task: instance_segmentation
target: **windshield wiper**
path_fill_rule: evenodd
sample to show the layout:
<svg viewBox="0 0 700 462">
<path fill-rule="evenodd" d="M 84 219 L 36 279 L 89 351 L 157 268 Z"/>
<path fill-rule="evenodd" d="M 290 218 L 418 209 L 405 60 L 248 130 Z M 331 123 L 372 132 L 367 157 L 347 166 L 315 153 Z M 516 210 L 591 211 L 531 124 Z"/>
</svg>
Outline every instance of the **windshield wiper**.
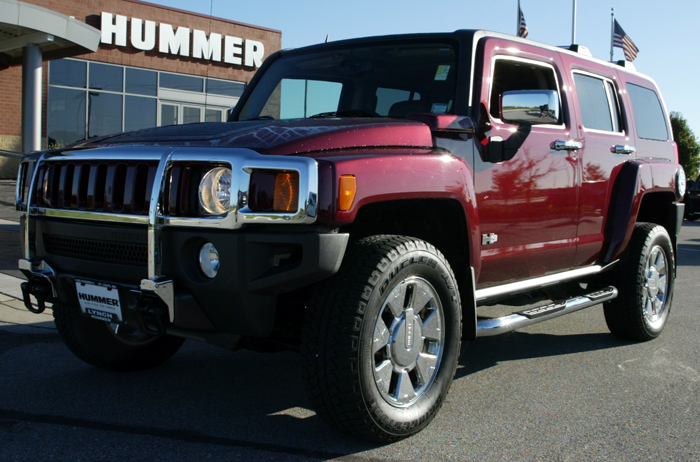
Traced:
<svg viewBox="0 0 700 462">
<path fill-rule="evenodd" d="M 312 118 L 322 118 L 345 117 L 381 117 L 380 115 L 374 112 L 362 110 L 354 109 L 349 109 L 351 110 L 336 111 L 319 113 L 309 117 Z"/>
<path fill-rule="evenodd" d="M 250 121 L 269 120 L 275 120 L 274 117 L 267 115 L 264 115 L 256 117 L 253 118 L 245 119 L 245 121 Z"/>
</svg>

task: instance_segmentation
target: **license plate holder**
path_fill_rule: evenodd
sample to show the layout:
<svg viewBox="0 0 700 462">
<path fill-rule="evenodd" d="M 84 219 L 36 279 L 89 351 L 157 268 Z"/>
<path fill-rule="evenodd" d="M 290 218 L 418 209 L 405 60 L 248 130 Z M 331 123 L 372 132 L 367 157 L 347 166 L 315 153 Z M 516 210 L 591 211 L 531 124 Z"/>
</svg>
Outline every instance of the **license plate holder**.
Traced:
<svg viewBox="0 0 700 462">
<path fill-rule="evenodd" d="M 122 315 L 121 302 L 118 289 L 116 285 L 75 279 L 76 289 L 81 310 L 86 315 L 98 320 L 113 323 L 121 323 L 123 320 Z"/>
</svg>

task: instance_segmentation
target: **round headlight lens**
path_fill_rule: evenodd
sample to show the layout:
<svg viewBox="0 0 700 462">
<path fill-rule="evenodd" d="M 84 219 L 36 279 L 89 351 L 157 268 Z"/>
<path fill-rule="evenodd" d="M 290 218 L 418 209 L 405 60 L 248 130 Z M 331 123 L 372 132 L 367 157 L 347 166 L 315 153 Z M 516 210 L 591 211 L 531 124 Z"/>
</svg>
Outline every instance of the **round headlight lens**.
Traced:
<svg viewBox="0 0 700 462">
<path fill-rule="evenodd" d="M 210 278 L 214 278 L 218 273 L 220 267 L 219 254 L 213 243 L 206 243 L 201 247 L 199 254 L 199 262 L 200 268 L 205 275 Z"/>
<path fill-rule="evenodd" d="M 206 173 L 202 179 L 199 186 L 199 196 L 200 204 L 206 213 L 213 215 L 222 215 L 228 212 L 230 206 L 232 173 L 230 169 L 222 167 L 217 167 Z"/>
</svg>

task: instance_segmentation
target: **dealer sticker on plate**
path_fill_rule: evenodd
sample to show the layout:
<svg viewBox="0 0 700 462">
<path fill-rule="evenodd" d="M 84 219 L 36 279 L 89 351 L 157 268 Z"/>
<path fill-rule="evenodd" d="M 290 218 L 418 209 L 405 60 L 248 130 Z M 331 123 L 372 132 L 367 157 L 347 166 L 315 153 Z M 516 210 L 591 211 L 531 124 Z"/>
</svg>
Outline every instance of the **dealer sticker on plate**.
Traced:
<svg viewBox="0 0 700 462">
<path fill-rule="evenodd" d="M 81 311 L 95 319 L 108 322 L 118 322 L 122 321 L 122 314 L 120 301 L 117 287 L 113 285 L 98 283 L 76 279 L 75 282 Z"/>
</svg>

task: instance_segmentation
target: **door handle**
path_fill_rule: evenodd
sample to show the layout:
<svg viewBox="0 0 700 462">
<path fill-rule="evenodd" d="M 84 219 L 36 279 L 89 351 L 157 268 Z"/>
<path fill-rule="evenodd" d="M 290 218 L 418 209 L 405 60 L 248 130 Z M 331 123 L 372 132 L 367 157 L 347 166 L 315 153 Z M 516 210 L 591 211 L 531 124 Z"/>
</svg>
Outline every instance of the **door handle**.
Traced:
<svg viewBox="0 0 700 462">
<path fill-rule="evenodd" d="M 622 145 L 616 145 L 612 147 L 611 151 L 616 154 L 628 154 L 628 155 L 636 152 L 636 148 L 634 146 Z"/>
<path fill-rule="evenodd" d="M 583 143 L 572 140 L 565 141 L 557 140 L 552 143 L 551 149 L 559 151 L 575 151 L 580 149 L 583 147 Z"/>
</svg>

